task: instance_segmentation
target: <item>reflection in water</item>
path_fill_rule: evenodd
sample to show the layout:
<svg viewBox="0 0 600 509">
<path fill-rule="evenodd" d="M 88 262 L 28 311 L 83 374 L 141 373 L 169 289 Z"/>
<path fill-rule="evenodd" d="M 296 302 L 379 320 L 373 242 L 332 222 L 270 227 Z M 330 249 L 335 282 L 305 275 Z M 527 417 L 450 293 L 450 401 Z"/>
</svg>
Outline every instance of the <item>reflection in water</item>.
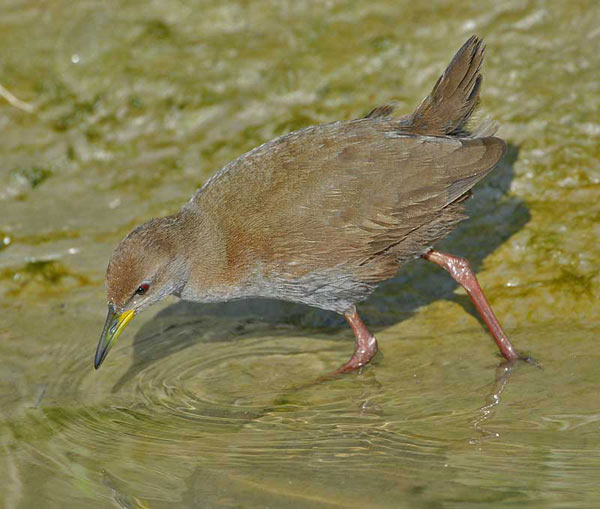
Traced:
<svg viewBox="0 0 600 509">
<path fill-rule="evenodd" d="M 115 502 L 123 509 L 146 509 L 150 507 L 148 503 L 137 497 L 133 497 L 123 492 L 124 488 L 119 488 L 125 483 L 112 475 L 108 472 L 102 469 L 101 473 L 103 477 L 103 483 L 111 490 Z"/>
<path fill-rule="evenodd" d="M 495 376 L 495 381 L 493 385 L 493 392 L 485 399 L 489 402 L 483 406 L 478 411 L 482 414 L 476 418 L 472 423 L 473 428 L 481 434 L 480 437 L 471 439 L 469 443 L 473 445 L 480 445 L 487 440 L 499 438 L 500 434 L 484 426 L 494 415 L 494 410 L 501 402 L 501 396 L 508 382 L 513 371 L 516 367 L 518 363 L 514 362 L 510 362 L 502 361 L 496 369 Z"/>
<path fill-rule="evenodd" d="M 56 479 L 77 479 L 78 489 L 121 507 L 142 507 L 173 503 L 191 506 L 201 500 L 209 507 L 232 505 L 243 498 L 256 506 L 277 505 L 307 506 L 332 503 L 332 486 L 337 486 L 334 499 L 341 506 L 368 505 L 374 495 L 382 506 L 393 506 L 399 489 L 411 502 L 435 501 L 441 492 L 461 500 L 513 497 L 515 484 L 527 486 L 537 474 L 528 472 L 541 450 L 528 445 L 531 431 L 524 429 L 522 437 L 512 428 L 507 442 L 506 418 L 493 425 L 493 416 L 511 409 L 508 379 L 514 380 L 515 366 L 503 364 L 497 368 L 493 392 L 474 421 L 471 408 L 485 397 L 485 389 L 472 389 L 492 374 L 486 365 L 491 347 L 470 359 L 447 361 L 456 350 L 456 342 L 447 337 L 448 346 L 434 339 L 418 341 L 425 350 L 438 344 L 439 354 L 428 357 L 410 356 L 401 362 L 389 362 L 409 346 L 404 342 L 394 349 L 393 338 L 382 332 L 381 340 L 390 346 L 388 355 L 365 372 L 314 383 L 325 367 L 337 363 L 340 339 L 326 334 L 299 336 L 287 332 L 268 336 L 254 332 L 231 340 L 198 341 L 155 362 L 146 362 L 111 395 L 112 378 L 130 361 L 130 350 L 122 347 L 104 377 L 91 368 L 88 352 L 77 350 L 61 352 L 71 360 L 49 382 L 41 405 L 13 418 L 10 427 L 19 447 L 12 453 L 18 473 L 21 465 L 39 465 Z M 561 399 L 557 384 L 551 385 L 553 374 L 519 363 L 519 400 L 536 401 L 535 412 L 519 413 L 522 427 L 529 419 L 536 432 L 547 401 L 544 390 Z M 549 437 L 553 457 L 566 457 L 583 446 L 572 439 L 557 449 Z M 179 333 L 194 325 L 184 315 L 170 317 L 164 327 Z M 460 342 L 477 343 L 480 330 L 458 336 Z M 21 480 L 25 485 L 35 482 L 37 467 Z M 468 444 L 469 432 L 475 429 L 481 436 Z M 594 420 L 588 419 L 586 430 L 593 433 Z M 572 415 L 571 422 L 584 422 L 582 415 Z M 173 319 L 186 325 L 171 327 Z M 590 373 L 594 362 L 581 370 Z"/>
<path fill-rule="evenodd" d="M 39 389 L 39 394 L 36 399 L 34 405 L 33 403 L 33 408 L 38 408 L 42 402 L 46 394 L 46 392 L 48 387 L 48 383 L 47 382 L 42 384 L 41 385 Z"/>
<path fill-rule="evenodd" d="M 479 409 L 480 414 L 472 423 L 472 427 L 481 434 L 481 436 L 470 440 L 469 443 L 473 445 L 480 445 L 484 442 L 491 439 L 496 439 L 500 437 L 500 433 L 483 426 L 494 416 L 494 411 L 501 402 L 501 397 L 514 371 L 520 367 L 530 369 L 534 367 L 541 370 L 541 365 L 534 359 L 529 357 L 522 360 L 512 362 L 504 360 L 499 364 L 495 371 L 495 378 L 492 392 L 486 399 L 487 403 Z"/>
</svg>

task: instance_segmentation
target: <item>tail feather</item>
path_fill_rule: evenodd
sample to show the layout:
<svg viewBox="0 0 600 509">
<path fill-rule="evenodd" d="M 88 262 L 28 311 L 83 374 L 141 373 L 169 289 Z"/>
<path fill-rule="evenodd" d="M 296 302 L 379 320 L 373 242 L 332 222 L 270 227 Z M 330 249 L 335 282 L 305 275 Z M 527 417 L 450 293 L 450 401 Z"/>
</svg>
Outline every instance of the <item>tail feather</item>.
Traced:
<svg viewBox="0 0 600 509">
<path fill-rule="evenodd" d="M 469 136 L 466 124 L 479 102 L 479 92 L 481 87 L 482 77 L 480 69 L 484 56 L 485 47 L 480 39 L 476 36 L 471 36 L 458 51 L 444 72 L 437 81 L 431 93 L 425 98 L 406 123 L 410 130 L 423 134 L 437 136 Z"/>
</svg>

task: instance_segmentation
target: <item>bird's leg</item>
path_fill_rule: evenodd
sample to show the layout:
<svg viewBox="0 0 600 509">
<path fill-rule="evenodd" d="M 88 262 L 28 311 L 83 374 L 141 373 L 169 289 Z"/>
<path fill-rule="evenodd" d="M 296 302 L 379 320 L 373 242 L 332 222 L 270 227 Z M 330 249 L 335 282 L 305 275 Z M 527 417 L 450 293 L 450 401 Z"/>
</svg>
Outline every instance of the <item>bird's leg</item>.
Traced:
<svg viewBox="0 0 600 509">
<path fill-rule="evenodd" d="M 355 335 L 356 340 L 354 353 L 347 362 L 332 374 L 341 374 L 356 370 L 367 364 L 374 357 L 378 350 L 377 342 L 375 338 L 369 331 L 360 318 L 355 308 L 353 306 L 349 311 L 345 312 L 344 315 Z"/>
<path fill-rule="evenodd" d="M 486 298 L 467 259 L 434 250 L 431 250 L 422 256 L 423 258 L 436 264 L 448 271 L 455 281 L 459 283 L 467 292 L 472 301 L 491 333 L 502 354 L 507 360 L 512 361 L 523 358 L 516 351 L 505 334 Z"/>
</svg>

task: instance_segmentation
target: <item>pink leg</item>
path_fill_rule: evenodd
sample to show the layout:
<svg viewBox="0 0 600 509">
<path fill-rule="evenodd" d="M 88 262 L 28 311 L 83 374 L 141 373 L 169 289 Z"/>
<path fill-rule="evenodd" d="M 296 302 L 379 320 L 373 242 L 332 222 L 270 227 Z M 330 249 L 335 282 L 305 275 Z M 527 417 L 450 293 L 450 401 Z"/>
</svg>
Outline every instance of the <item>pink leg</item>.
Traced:
<svg viewBox="0 0 600 509">
<path fill-rule="evenodd" d="M 360 318 L 354 306 L 351 310 L 347 311 L 344 315 L 355 335 L 356 341 L 355 350 L 349 361 L 333 373 L 335 375 L 345 373 L 359 369 L 368 363 L 374 357 L 378 350 L 376 339 L 369 331 Z"/>
<path fill-rule="evenodd" d="M 422 257 L 442 267 L 450 273 L 454 280 L 464 287 L 476 308 L 489 329 L 503 356 L 510 361 L 512 361 L 523 358 L 516 351 L 505 334 L 489 304 L 471 268 L 469 263 L 466 259 L 449 254 L 434 250 L 431 250 Z"/>
</svg>

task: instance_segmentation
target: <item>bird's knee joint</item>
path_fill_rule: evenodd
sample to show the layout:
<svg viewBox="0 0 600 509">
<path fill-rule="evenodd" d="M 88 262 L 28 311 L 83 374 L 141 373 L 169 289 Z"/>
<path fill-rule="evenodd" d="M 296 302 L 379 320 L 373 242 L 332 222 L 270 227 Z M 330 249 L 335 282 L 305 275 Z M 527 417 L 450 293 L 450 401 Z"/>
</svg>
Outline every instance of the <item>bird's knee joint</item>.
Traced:
<svg viewBox="0 0 600 509">
<path fill-rule="evenodd" d="M 454 278 L 461 284 L 467 282 L 471 279 L 473 272 L 472 268 L 469 262 L 466 258 L 458 257 L 454 257 L 450 263 L 450 271 Z"/>
</svg>

